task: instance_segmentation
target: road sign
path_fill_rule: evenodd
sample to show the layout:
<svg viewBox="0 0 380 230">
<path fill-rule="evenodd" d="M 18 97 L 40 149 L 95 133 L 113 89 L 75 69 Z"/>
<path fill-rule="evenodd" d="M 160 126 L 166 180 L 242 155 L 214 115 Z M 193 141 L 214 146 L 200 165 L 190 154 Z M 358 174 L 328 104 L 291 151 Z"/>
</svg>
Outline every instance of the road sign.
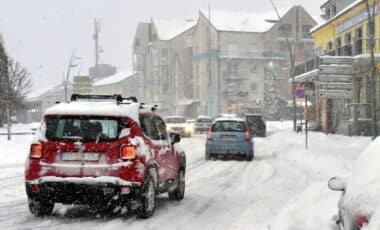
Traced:
<svg viewBox="0 0 380 230">
<path fill-rule="evenodd" d="M 320 65 L 319 68 L 319 74 L 323 74 L 340 75 L 352 75 L 353 73 L 353 67 L 349 65 Z"/>
<path fill-rule="evenodd" d="M 303 87 L 299 86 L 297 86 L 296 89 L 295 93 L 297 98 L 304 98 L 305 96 L 305 91 Z"/>
<path fill-rule="evenodd" d="M 352 76 L 348 75 L 319 75 L 318 80 L 318 81 L 323 82 L 352 82 Z"/>
<path fill-rule="evenodd" d="M 319 92 L 318 93 L 320 98 L 325 99 L 352 99 L 353 96 L 352 91 L 353 90 L 319 90 Z"/>
<path fill-rule="evenodd" d="M 321 89 L 326 90 L 352 90 L 353 88 L 353 87 L 352 83 L 335 83 L 337 82 L 330 83 L 322 82 L 320 83 L 319 84 Z"/>
<path fill-rule="evenodd" d="M 320 60 L 320 65 L 338 64 L 343 65 L 351 65 L 352 67 L 353 62 L 353 58 L 350 56 L 321 56 L 319 60 Z"/>
</svg>

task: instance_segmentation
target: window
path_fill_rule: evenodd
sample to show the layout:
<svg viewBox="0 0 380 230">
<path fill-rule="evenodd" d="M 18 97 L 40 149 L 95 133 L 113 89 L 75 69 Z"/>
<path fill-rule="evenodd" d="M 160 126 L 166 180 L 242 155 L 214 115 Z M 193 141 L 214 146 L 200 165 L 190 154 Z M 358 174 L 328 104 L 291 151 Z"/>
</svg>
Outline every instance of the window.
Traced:
<svg viewBox="0 0 380 230">
<path fill-rule="evenodd" d="M 229 63 L 228 66 L 228 71 L 229 75 L 236 76 L 240 75 L 239 74 L 239 64 L 237 63 Z"/>
<path fill-rule="evenodd" d="M 350 32 L 349 32 L 345 34 L 344 37 L 345 44 L 344 47 L 344 55 L 351 56 L 352 54 L 351 34 Z"/>
<path fill-rule="evenodd" d="M 252 62 L 250 65 L 250 72 L 252 73 L 256 73 L 257 71 L 257 66 L 256 62 Z"/>
<path fill-rule="evenodd" d="M 362 36 L 363 32 L 362 33 L 362 28 L 360 27 L 355 30 L 355 39 L 354 43 L 355 53 L 356 55 L 361 54 L 362 54 L 363 48 L 362 49 L 363 44 L 363 40 Z"/>
<path fill-rule="evenodd" d="M 310 34 L 310 30 L 311 30 L 313 26 L 309 25 L 303 25 L 302 28 L 302 37 L 306 39 L 312 38 Z"/>
<path fill-rule="evenodd" d="M 159 117 L 155 116 L 153 119 L 153 120 L 155 124 L 157 129 L 158 135 L 159 140 L 166 140 L 168 139 L 168 135 L 167 134 L 165 122 Z"/>
<path fill-rule="evenodd" d="M 244 132 L 247 128 L 246 124 L 244 122 L 234 121 L 218 121 L 212 125 L 211 130 L 214 132 Z"/>
<path fill-rule="evenodd" d="M 253 94 L 257 93 L 257 83 L 255 82 L 253 83 L 251 83 L 251 86 L 250 89 L 251 87 L 251 91 Z"/>
<path fill-rule="evenodd" d="M 159 135 L 155 125 L 152 119 L 152 116 L 140 116 L 140 120 L 141 128 L 144 134 L 150 138 L 150 139 L 155 140 L 159 140 Z"/>
<path fill-rule="evenodd" d="M 49 140 L 64 140 L 83 141 L 87 142 L 96 141 L 105 141 L 114 140 L 118 138 L 119 132 L 119 124 L 118 120 L 110 118 L 92 118 L 70 117 L 61 117 L 59 118 L 48 118 L 46 125 L 47 125 L 46 136 Z"/>
<path fill-rule="evenodd" d="M 336 7 L 337 6 L 333 5 L 331 11 L 331 17 L 334 17 L 336 14 Z"/>
<path fill-rule="evenodd" d="M 336 44 L 337 56 L 341 56 L 342 54 L 342 49 L 341 38 L 340 37 L 336 39 Z"/>
<path fill-rule="evenodd" d="M 293 33 L 292 26 L 291 24 L 284 24 L 279 27 L 279 36 L 283 38 L 288 37 L 290 38 L 293 37 Z"/>
</svg>

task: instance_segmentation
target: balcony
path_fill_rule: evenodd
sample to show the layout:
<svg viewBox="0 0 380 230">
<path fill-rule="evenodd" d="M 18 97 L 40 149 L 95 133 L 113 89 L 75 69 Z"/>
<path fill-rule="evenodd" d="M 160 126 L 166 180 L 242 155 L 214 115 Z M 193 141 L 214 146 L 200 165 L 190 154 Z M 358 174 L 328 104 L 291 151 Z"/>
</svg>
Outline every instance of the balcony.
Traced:
<svg viewBox="0 0 380 230">
<path fill-rule="evenodd" d="M 233 82 L 238 82 L 248 80 L 248 74 L 243 72 L 225 72 L 223 73 L 223 77 L 226 81 Z"/>
</svg>

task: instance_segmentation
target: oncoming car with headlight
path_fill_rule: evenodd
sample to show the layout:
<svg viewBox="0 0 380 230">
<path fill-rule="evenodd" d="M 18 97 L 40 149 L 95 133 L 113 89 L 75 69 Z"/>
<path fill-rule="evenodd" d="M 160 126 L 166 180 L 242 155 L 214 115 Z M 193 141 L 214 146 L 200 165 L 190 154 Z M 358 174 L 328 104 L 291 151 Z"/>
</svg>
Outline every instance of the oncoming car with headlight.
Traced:
<svg viewBox="0 0 380 230">
<path fill-rule="evenodd" d="M 36 215 L 47 215 L 51 213 L 56 203 L 71 204 L 84 204 L 94 208 L 110 212 L 124 207 L 133 211 L 137 211 L 138 216 L 146 218 L 152 216 L 156 205 L 156 194 L 168 192 L 170 198 L 176 200 L 183 200 L 185 189 L 185 180 L 186 160 L 184 152 L 178 149 L 176 144 L 181 140 L 177 133 L 168 133 L 163 119 L 155 113 L 152 107 L 140 105 L 135 98 L 125 99 L 117 95 L 108 96 L 92 95 L 73 95 L 71 102 L 58 104 L 45 111 L 42 124 L 36 135 L 30 150 L 30 154 L 27 159 L 25 171 L 25 184 L 30 212 Z"/>
<path fill-rule="evenodd" d="M 166 116 L 164 119 L 167 126 L 167 131 L 170 132 L 175 132 L 179 134 L 183 137 L 191 137 L 193 133 L 193 129 L 194 129 L 192 124 L 187 122 L 184 116 Z"/>
</svg>

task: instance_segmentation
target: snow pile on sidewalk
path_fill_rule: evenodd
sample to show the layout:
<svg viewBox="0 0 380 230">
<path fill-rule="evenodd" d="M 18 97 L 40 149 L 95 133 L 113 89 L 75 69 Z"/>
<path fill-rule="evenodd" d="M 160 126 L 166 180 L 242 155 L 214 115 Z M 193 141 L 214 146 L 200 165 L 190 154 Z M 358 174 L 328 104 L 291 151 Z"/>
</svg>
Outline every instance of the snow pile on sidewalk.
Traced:
<svg viewBox="0 0 380 230">
<path fill-rule="evenodd" d="M 7 139 L 7 135 L 0 135 L 0 167 L 4 167 L 23 166 L 26 158 L 29 152 L 30 144 L 33 138 L 33 135 L 15 135 L 11 136 L 11 140 L 9 142 Z M 34 129 L 40 125 L 37 123 L 30 124 L 16 124 L 11 126 L 11 132 L 22 132 L 31 133 L 33 128 Z M 4 128 L 0 128 L 0 133 L 6 133 L 8 129 Z"/>
</svg>

